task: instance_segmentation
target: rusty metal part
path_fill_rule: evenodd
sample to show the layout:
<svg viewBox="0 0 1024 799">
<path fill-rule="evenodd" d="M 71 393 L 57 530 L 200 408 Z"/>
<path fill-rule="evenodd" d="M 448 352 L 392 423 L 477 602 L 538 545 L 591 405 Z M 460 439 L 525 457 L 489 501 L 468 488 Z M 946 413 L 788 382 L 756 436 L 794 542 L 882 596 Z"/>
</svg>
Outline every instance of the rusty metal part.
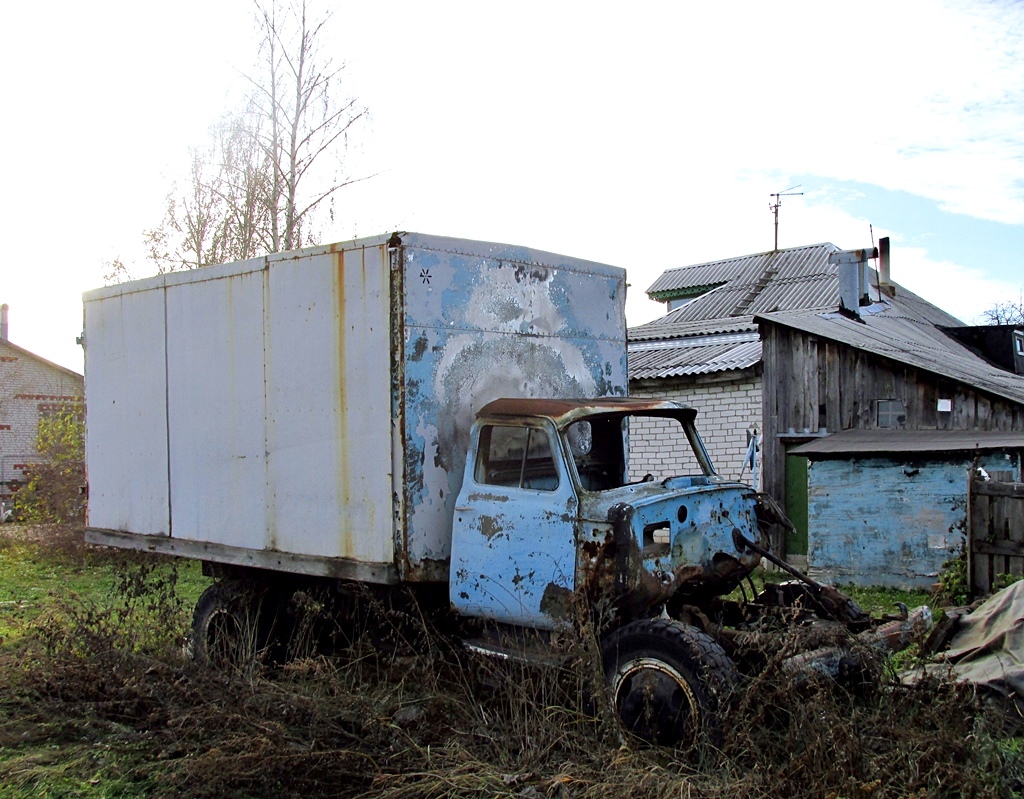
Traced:
<svg viewBox="0 0 1024 799">
<path fill-rule="evenodd" d="M 922 655 L 929 656 L 945 649 L 959 627 L 961 619 L 970 613 L 971 608 L 967 607 L 948 608 L 941 613 L 940 620 L 934 626 L 929 635 L 922 645 Z"/>
<path fill-rule="evenodd" d="M 854 649 L 847 646 L 829 646 L 801 653 L 785 660 L 782 665 L 782 671 L 797 681 L 814 676 L 825 676 L 835 680 L 840 680 L 860 670 L 864 664 Z M 856 636 L 856 641 L 880 653 L 895 652 L 906 648 L 916 639 L 921 639 L 932 625 L 931 610 L 926 606 L 922 606 L 907 614 L 907 618 L 891 621 Z"/>
<path fill-rule="evenodd" d="M 831 618 L 841 621 L 856 631 L 870 624 L 870 617 L 851 598 L 834 587 L 820 584 L 766 549 L 746 538 L 739 529 L 733 528 L 733 539 L 737 549 L 747 548 L 760 555 L 796 578 L 810 589 L 818 611 Z"/>
<path fill-rule="evenodd" d="M 659 416 L 684 419 L 691 421 L 696 417 L 696 409 L 674 400 L 667 400 L 619 397 L 580 399 L 503 398 L 494 400 L 483 406 L 477 415 L 481 417 L 545 417 L 551 419 L 559 429 L 578 419 L 593 415 L 612 414 Z"/>
<path fill-rule="evenodd" d="M 629 574 L 630 568 L 630 550 L 631 546 L 635 547 L 635 542 L 632 534 L 631 523 L 634 512 L 633 506 L 627 503 L 617 503 L 609 509 L 608 518 L 612 525 L 616 559 L 615 582 L 616 593 L 621 596 L 625 594 L 630 586 Z"/>
<path fill-rule="evenodd" d="M 612 538 L 591 555 L 587 587 L 592 596 L 607 595 L 607 588 L 611 587 L 616 608 L 624 619 L 634 619 L 647 615 L 650 609 L 666 603 L 682 586 L 707 577 L 705 569 L 695 564 L 681 564 L 669 573 L 657 575 L 644 568 L 643 557 L 632 531 L 634 509 L 629 503 L 618 503 L 609 509 L 608 519 L 612 526 Z"/>
<path fill-rule="evenodd" d="M 780 525 L 790 532 L 795 531 L 795 527 L 782 508 L 771 495 L 764 492 L 758 492 L 756 509 L 759 522 L 767 524 L 776 524 Z"/>
<path fill-rule="evenodd" d="M 677 620 L 689 625 L 706 633 L 710 633 L 715 627 L 706 613 L 699 607 L 692 605 L 682 605 L 674 616 Z"/>
<path fill-rule="evenodd" d="M 670 583 L 666 585 L 643 567 L 642 558 L 637 542 L 632 532 L 633 506 L 627 503 L 618 503 L 609 509 L 608 520 L 612 523 L 615 565 L 614 593 L 616 606 L 622 616 L 629 619 L 641 617 L 647 609 L 665 601 L 676 588 Z"/>
<path fill-rule="evenodd" d="M 767 560 L 811 587 L 819 590 L 824 587 L 783 560 L 767 549 L 746 538 L 738 528 L 734 528 L 732 533 L 735 546 L 738 550 L 748 549 L 760 555 Z"/>
<path fill-rule="evenodd" d="M 883 624 L 858 636 L 859 640 L 864 641 L 891 652 L 899 651 L 910 645 L 915 638 L 920 639 L 931 629 L 933 622 L 931 611 L 928 606 L 921 606 L 907 614 L 906 618 L 890 621 Z"/>
</svg>

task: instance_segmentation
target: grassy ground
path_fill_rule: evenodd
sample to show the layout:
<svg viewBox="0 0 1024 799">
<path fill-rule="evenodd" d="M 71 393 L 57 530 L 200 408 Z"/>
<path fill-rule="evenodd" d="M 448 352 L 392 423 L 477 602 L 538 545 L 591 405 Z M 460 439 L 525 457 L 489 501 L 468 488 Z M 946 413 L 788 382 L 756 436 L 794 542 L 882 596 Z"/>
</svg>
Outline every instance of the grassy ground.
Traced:
<svg viewBox="0 0 1024 799">
<path fill-rule="evenodd" d="M 142 564 L 152 571 L 151 580 L 172 581 L 175 586 L 175 593 L 183 607 L 191 608 L 210 580 L 202 576 L 199 562 L 177 561 L 87 546 L 80 529 L 69 527 L 36 527 L 7 524 L 0 528 L 0 647 L 17 648 L 30 631 L 37 629 L 39 620 L 61 608 L 75 605 L 100 607 L 110 602 L 112 596 L 124 592 L 123 580 Z"/>
<path fill-rule="evenodd" d="M 647 747 L 622 735 L 614 719 L 582 710 L 602 690 L 587 646 L 579 647 L 577 669 L 557 672 L 473 659 L 426 637 L 383 654 L 361 641 L 334 657 L 310 656 L 280 669 L 225 674 L 199 668 L 185 658 L 182 645 L 192 606 L 206 582 L 195 565 L 99 552 L 77 545 L 74 530 L 0 536 L 0 714 L 0 799 L 36 797 L 386 797 L 515 797 L 519 799 L 587 799 L 610 796 L 699 798 L 1021 796 L 1024 774 L 1018 738 L 1009 737 L 998 717 L 962 687 L 932 682 L 910 689 L 893 686 L 879 663 L 851 690 L 812 680 L 794 684 L 775 659 L 737 695 L 726 718 L 720 748 L 688 753 Z M 877 599 L 890 611 L 893 595 L 883 592 Z"/>
<path fill-rule="evenodd" d="M 863 588 L 852 586 L 841 586 L 843 591 L 856 601 L 863 610 L 875 616 L 896 613 L 897 603 L 902 603 L 910 609 L 923 605 L 929 605 L 934 601 L 929 592 L 924 590 L 912 591 L 882 587 L 871 587 Z M 775 583 L 794 579 L 790 575 L 779 570 L 767 571 L 758 568 L 750 577 L 755 593 L 763 589 L 766 583 Z M 729 598 L 739 599 L 744 593 L 738 588 Z M 749 586 L 745 583 L 748 598 L 751 592 Z"/>
</svg>

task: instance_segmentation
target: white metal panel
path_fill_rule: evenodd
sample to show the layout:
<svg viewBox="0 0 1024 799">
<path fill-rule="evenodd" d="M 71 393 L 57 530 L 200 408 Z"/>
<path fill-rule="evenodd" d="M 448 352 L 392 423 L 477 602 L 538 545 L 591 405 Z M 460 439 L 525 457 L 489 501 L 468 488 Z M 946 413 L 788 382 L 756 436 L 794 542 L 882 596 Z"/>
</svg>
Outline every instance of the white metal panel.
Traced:
<svg viewBox="0 0 1024 799">
<path fill-rule="evenodd" d="M 168 397 L 172 533 L 174 537 L 252 548 L 266 547 L 264 511 L 266 491 L 264 446 L 263 301 L 265 272 L 249 271 L 207 280 L 184 282 L 166 288 Z"/>
<path fill-rule="evenodd" d="M 271 545 L 280 551 L 374 562 L 394 561 L 392 526 L 389 263 L 385 246 L 374 246 L 271 257 L 269 272 L 265 329 L 267 333 L 267 374 L 268 525 Z"/>
<path fill-rule="evenodd" d="M 388 579 L 395 564 L 406 579 L 443 579 L 446 575 L 453 503 L 460 484 L 469 421 L 481 403 L 499 396 L 594 396 L 623 393 L 625 382 L 622 270 L 514 247 L 406 234 L 403 293 L 391 297 L 391 266 L 385 238 L 339 244 L 144 280 L 127 286 L 101 289 L 87 295 L 87 366 L 102 364 L 87 374 L 94 497 L 91 526 L 115 531 L 172 533 L 164 548 L 191 547 L 192 556 L 306 573 L 356 575 L 357 579 Z M 91 334 L 89 304 L 119 303 L 111 329 Z"/>
<path fill-rule="evenodd" d="M 91 527 L 150 535 L 169 534 L 168 499 L 165 346 L 165 312 L 162 289 L 156 283 L 150 290 L 87 296 L 85 306 L 87 437 L 86 451 L 89 487 L 88 523 Z"/>
</svg>

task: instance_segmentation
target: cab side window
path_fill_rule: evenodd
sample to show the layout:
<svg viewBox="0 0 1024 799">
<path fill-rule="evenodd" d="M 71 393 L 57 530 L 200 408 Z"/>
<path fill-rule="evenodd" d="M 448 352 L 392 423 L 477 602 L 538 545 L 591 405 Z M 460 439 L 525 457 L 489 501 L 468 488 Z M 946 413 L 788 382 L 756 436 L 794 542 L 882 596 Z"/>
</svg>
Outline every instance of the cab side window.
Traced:
<svg viewBox="0 0 1024 799">
<path fill-rule="evenodd" d="M 474 476 L 477 483 L 535 490 L 550 491 L 557 489 L 559 480 L 553 457 L 550 439 L 545 430 L 520 426 L 489 425 L 482 428 Z"/>
</svg>

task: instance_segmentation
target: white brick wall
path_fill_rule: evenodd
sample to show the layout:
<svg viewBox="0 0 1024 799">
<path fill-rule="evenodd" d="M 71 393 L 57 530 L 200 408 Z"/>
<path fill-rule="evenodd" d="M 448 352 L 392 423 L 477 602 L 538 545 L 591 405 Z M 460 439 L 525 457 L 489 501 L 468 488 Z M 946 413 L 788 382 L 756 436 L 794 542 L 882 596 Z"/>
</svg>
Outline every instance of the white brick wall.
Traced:
<svg viewBox="0 0 1024 799">
<path fill-rule="evenodd" d="M 10 496 L 9 483 L 22 481 L 25 467 L 39 460 L 39 456 L 36 448 L 40 410 L 83 402 L 84 382 L 80 375 L 50 363 L 0 339 L 0 499 Z"/>
<path fill-rule="evenodd" d="M 697 427 L 718 473 L 725 477 L 751 482 L 750 471 L 741 471 L 747 448 L 746 431 L 756 428 L 759 434 L 763 431 L 762 416 L 762 380 L 760 376 L 746 374 L 736 379 L 694 383 L 677 380 L 648 381 L 630 386 L 631 396 L 678 399 L 698 409 Z M 672 434 L 668 422 L 659 421 L 655 424 L 648 424 L 632 429 L 630 435 L 630 465 L 631 479 L 638 479 L 648 472 L 657 479 L 663 479 L 673 474 L 694 473 L 695 465 L 679 458 L 679 452 L 685 451 L 685 440 Z"/>
</svg>

